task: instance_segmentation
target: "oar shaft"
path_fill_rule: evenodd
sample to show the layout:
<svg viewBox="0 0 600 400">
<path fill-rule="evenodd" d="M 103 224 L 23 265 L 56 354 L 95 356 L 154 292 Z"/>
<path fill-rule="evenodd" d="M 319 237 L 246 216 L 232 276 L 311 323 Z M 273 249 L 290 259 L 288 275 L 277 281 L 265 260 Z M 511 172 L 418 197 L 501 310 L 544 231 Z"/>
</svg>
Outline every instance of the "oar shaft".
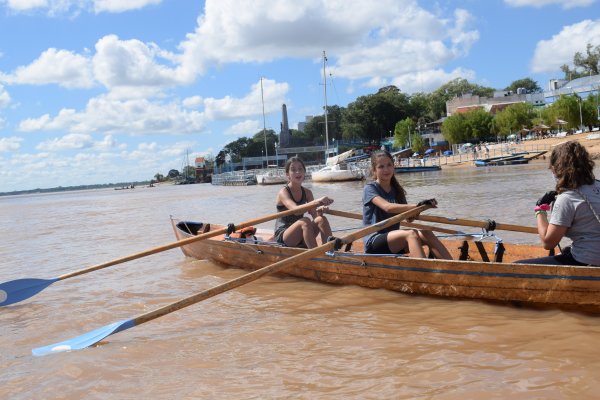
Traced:
<svg viewBox="0 0 600 400">
<path fill-rule="evenodd" d="M 206 239 L 227 233 L 227 228 L 221 228 L 174 242 L 136 253 L 89 267 L 64 274 L 58 277 L 57 280 L 62 280 L 104 268 L 140 258 L 175 248 L 183 246 L 187 244 Z M 293 214 L 298 214 L 309 210 L 319 205 L 319 201 L 315 201 L 311 202 L 294 209 L 280 212 L 240 223 L 236 225 L 236 230 L 266 222 L 274 219 Z"/>
<path fill-rule="evenodd" d="M 428 215 L 421 215 L 414 218 L 422 221 L 447 224 L 451 225 L 476 227 L 485 228 L 489 228 L 489 223 L 486 221 L 477 221 L 462 219 L 443 217 Z M 495 223 L 495 230 L 502 230 L 538 234 L 537 228 L 524 226 L 501 223 Z M 332 215 L 356 219 L 362 219 L 362 215 L 360 214 L 330 209 L 326 212 Z M 434 230 L 434 227 L 428 227 L 424 229 Z M 409 223 L 404 223 L 405 226 L 410 226 Z M 451 231 L 445 233 L 453 233 Z"/>
<path fill-rule="evenodd" d="M 415 218 L 422 221 L 448 224 L 452 225 L 465 226 L 478 227 L 488 229 L 490 224 L 486 221 L 477 221 L 462 219 L 450 218 L 435 216 L 423 215 Z M 511 231 L 538 234 L 537 228 L 524 226 L 500 223 L 495 222 L 495 230 L 500 230 Z"/>
<path fill-rule="evenodd" d="M 139 316 L 133 319 L 136 326 L 165 315 L 240 286 L 258 279 L 268 274 L 274 273 L 284 268 L 289 267 L 305 259 L 309 259 L 313 257 L 321 254 L 334 248 L 335 242 L 331 241 L 321 245 L 262 268 L 199 293 Z M 410 218 L 429 208 L 431 206 L 424 205 L 404 213 L 396 215 L 388 219 L 373 225 L 360 229 L 341 238 L 343 244 L 350 243 L 369 234 L 380 230 L 397 223 L 405 219 Z"/>
<path fill-rule="evenodd" d="M 407 227 L 424 230 L 428 230 L 445 233 L 456 234 L 462 234 L 463 232 L 458 231 L 449 229 L 419 224 L 406 222 L 402 222 L 402 226 Z M 326 212 L 332 215 L 349 218 L 355 219 L 362 220 L 362 214 L 330 209 Z"/>
</svg>

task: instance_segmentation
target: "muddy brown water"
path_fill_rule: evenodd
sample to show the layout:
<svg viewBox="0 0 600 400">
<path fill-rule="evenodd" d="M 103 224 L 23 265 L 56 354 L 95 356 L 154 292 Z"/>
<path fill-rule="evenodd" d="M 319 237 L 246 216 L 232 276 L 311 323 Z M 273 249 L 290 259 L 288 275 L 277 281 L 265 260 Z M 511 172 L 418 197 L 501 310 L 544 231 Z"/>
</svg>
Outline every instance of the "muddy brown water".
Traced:
<svg viewBox="0 0 600 400">
<path fill-rule="evenodd" d="M 350 286 L 333 286 L 280 277 L 267 277 L 110 337 L 94 348 L 33 358 L 30 349 L 75 337 L 113 322 L 137 316 L 243 274 L 242 270 L 226 269 L 206 261 L 186 259 L 178 248 L 55 283 L 29 300 L 0 309 L 0 399 L 340 399 L 409 399 L 416 398 L 463 399 L 600 398 L 600 317 L 558 310 L 538 310 L 473 301 L 463 301 L 417 296 Z M 274 213 L 274 198 L 279 186 L 226 187 L 205 185 L 163 186 L 120 191 L 98 190 L 0 198 L 0 282 L 21 278 L 49 278 L 174 241 L 168 217 L 219 223 L 238 222 Z M 553 179 L 543 164 L 467 169 L 398 175 L 412 202 L 436 196 L 440 206 L 430 214 L 534 226 L 532 207 L 539 195 L 552 188 Z M 331 184 L 309 184 L 316 196 L 327 195 L 335 199 L 332 208 L 359 213 L 363 181 Z M 498 232 L 502 240 L 536 244 L 535 235 Z M 334 229 L 354 228 L 358 222 L 332 217 Z"/>
</svg>

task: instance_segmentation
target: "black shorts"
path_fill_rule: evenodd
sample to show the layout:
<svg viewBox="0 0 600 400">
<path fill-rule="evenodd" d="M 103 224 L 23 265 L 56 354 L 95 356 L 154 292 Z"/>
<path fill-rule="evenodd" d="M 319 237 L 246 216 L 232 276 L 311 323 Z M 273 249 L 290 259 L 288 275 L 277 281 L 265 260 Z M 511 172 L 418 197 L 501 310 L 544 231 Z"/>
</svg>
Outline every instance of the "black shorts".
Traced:
<svg viewBox="0 0 600 400">
<path fill-rule="evenodd" d="M 375 234 L 372 240 L 368 244 L 364 252 L 371 254 L 393 254 L 388 245 L 387 239 L 388 233 L 379 233 Z M 401 251 L 395 254 L 404 254 L 406 251 L 406 249 L 402 249 Z"/>
</svg>

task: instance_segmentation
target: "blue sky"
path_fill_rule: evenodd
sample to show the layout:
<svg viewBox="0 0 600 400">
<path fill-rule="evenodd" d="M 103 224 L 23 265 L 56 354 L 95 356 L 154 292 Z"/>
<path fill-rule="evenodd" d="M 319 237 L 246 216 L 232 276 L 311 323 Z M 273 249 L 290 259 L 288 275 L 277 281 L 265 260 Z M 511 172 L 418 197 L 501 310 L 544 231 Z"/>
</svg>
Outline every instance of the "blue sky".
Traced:
<svg viewBox="0 0 600 400">
<path fill-rule="evenodd" d="M 471 82 L 501 89 L 515 80 L 530 77 L 545 89 L 550 78 L 563 77 L 559 66 L 572 63 L 574 52 L 584 51 L 587 42 L 600 46 L 600 0 L 447 0 L 443 1 L 367 0 L 245 0 L 0 0 L 0 192 L 26 189 L 151 179 L 155 174 L 181 168 L 187 151 L 191 160 L 198 155 L 216 154 L 228 143 L 242 136 L 252 136 L 263 128 L 260 78 L 262 78 L 267 127 L 279 132 L 282 103 L 286 103 L 292 129 L 307 116 L 322 114 L 323 96 L 321 56 L 324 49 L 328 57 L 328 104 L 345 106 L 361 95 L 374 93 L 382 86 L 393 84 L 406 93 L 429 92 L 459 76 Z"/>
</svg>

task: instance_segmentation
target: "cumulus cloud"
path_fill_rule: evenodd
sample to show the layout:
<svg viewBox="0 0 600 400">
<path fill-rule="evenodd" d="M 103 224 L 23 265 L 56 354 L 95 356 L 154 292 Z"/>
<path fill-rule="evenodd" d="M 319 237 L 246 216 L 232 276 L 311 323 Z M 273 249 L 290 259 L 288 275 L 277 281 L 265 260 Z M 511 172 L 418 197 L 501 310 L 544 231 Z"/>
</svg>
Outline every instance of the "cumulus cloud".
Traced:
<svg viewBox="0 0 600 400">
<path fill-rule="evenodd" d="M 31 118 L 21 121 L 19 129 L 26 132 L 48 130 L 67 131 L 73 133 L 90 133 L 99 132 L 107 134 L 130 134 L 135 135 L 162 134 L 201 133 L 205 128 L 205 118 L 203 114 L 197 111 L 186 111 L 177 103 L 162 103 L 154 102 L 144 99 L 116 100 L 104 96 L 89 99 L 86 109 L 79 112 L 72 109 L 62 109 L 55 118 L 47 114 L 37 118 Z"/>
<path fill-rule="evenodd" d="M 11 101 L 11 97 L 2 84 L 0 84 L 0 108 L 4 108 L 8 106 Z"/>
<path fill-rule="evenodd" d="M 205 8 L 205 14 L 198 18 L 198 27 L 179 45 L 182 52 L 180 69 L 192 74 L 203 74 L 210 64 L 238 62 L 267 62 L 276 57 L 316 57 L 315 48 L 331 49 L 339 61 L 332 68 L 336 76 L 352 79 L 366 79 L 373 83 L 389 80 L 410 71 L 420 70 L 424 67 L 434 70 L 466 54 L 479 38 L 479 32 L 468 29 L 473 17 L 467 11 L 460 9 L 447 16 L 425 10 L 412 0 L 384 0 L 376 2 L 353 0 L 338 2 L 319 0 L 304 2 L 275 1 L 239 2 L 234 0 L 208 1 Z"/>
<path fill-rule="evenodd" d="M 93 69 L 95 78 L 115 94 L 120 88 L 121 97 L 145 97 L 154 90 L 158 94 L 163 88 L 191 82 L 176 71 L 172 66 L 159 63 L 159 61 L 167 61 L 169 65 L 175 56 L 158 48 L 155 44 L 147 44 L 135 39 L 129 40 L 121 40 L 115 35 L 107 35 L 99 40 L 95 45 L 96 53 L 93 58 Z"/>
<path fill-rule="evenodd" d="M 78 149 L 90 148 L 93 144 L 93 140 L 91 135 L 85 134 L 67 134 L 61 138 L 57 138 L 44 141 L 40 143 L 36 146 L 36 149 L 42 151 L 56 151 Z"/>
<path fill-rule="evenodd" d="M 97 13 L 107 12 L 110 13 L 117 13 L 144 8 L 145 6 L 160 4 L 162 0 L 6 0 L 7 7 L 16 12 L 40 11 L 45 11 L 50 15 L 61 15 L 67 13 L 78 13 L 82 11 L 93 11 Z"/>
<path fill-rule="evenodd" d="M 462 78 L 471 81 L 475 79 L 476 75 L 474 71 L 461 68 L 458 68 L 452 71 L 447 72 L 440 69 L 419 71 L 414 73 L 400 75 L 391 80 L 389 83 L 399 88 L 405 93 L 426 92 L 424 93 L 433 91 L 452 80 L 458 78 Z M 383 84 L 377 87 L 385 86 Z"/>
<path fill-rule="evenodd" d="M 190 108 L 194 108 L 202 104 L 202 97 L 198 96 L 194 96 L 183 99 L 182 103 L 184 107 Z"/>
<path fill-rule="evenodd" d="M 4 74 L 0 73 L 0 79 L 9 83 L 16 84 L 30 84 L 34 85 L 51 84 L 56 84 L 68 88 L 91 88 L 94 84 L 94 80 L 92 74 L 90 61 L 87 57 L 79 55 L 69 51 L 50 48 L 42 53 L 39 57 L 30 64 L 26 66 L 18 67 L 12 74 Z"/>
<path fill-rule="evenodd" d="M 25 11 L 38 8 L 43 8 L 48 7 L 49 4 L 47 0 L 7 0 L 6 4 L 7 4 L 8 8 L 12 9 L 14 11 Z"/>
<path fill-rule="evenodd" d="M 155 5 L 160 4 L 162 0 L 93 0 L 94 9 L 96 13 L 107 12 L 116 13 L 138 9 L 140 9 L 150 5 Z"/>
<path fill-rule="evenodd" d="M 256 133 L 262 129 L 262 126 L 258 120 L 244 120 L 244 121 L 237 123 L 225 130 L 225 135 L 238 136 L 252 136 Z"/>
<path fill-rule="evenodd" d="M 539 8 L 551 5 L 555 5 L 560 6 L 565 9 L 580 7 L 586 7 L 593 4 L 598 0 L 504 0 L 505 4 L 514 7 L 532 7 Z"/>
<path fill-rule="evenodd" d="M 531 63 L 531 71 L 535 73 L 553 72 L 560 69 L 563 64 L 572 65 L 573 61 L 573 57 L 576 52 L 580 52 L 586 55 L 586 47 L 588 43 L 596 44 L 600 43 L 600 20 L 585 20 L 576 24 L 564 27 L 559 33 L 548 40 L 539 41 L 536 46 Z"/>
<path fill-rule="evenodd" d="M 0 153 L 5 152 L 12 152 L 16 151 L 20 149 L 21 143 L 23 140 L 23 138 L 12 136 L 13 137 L 0 138 Z"/>
<path fill-rule="evenodd" d="M 244 98 L 236 98 L 229 96 L 220 99 L 210 98 L 205 98 L 204 103 L 206 116 L 210 119 L 225 119 L 242 118 L 256 115 L 262 113 L 262 102 L 264 97 L 265 112 L 268 113 L 278 110 L 285 101 L 285 97 L 289 90 L 289 85 L 286 83 L 279 83 L 273 80 L 267 79 L 262 80 L 263 89 L 261 95 L 261 85 L 260 81 L 252 85 L 249 93 Z"/>
</svg>

